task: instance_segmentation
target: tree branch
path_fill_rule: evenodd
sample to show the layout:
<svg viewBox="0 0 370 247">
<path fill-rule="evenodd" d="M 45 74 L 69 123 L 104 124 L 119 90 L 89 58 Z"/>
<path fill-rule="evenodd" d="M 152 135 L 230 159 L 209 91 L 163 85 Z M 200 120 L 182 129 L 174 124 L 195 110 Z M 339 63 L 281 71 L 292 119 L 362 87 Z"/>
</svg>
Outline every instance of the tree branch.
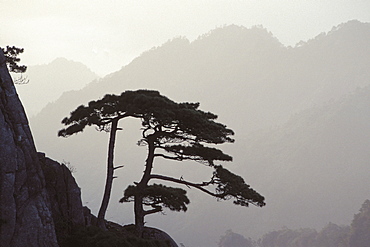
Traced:
<svg viewBox="0 0 370 247">
<path fill-rule="evenodd" d="M 155 213 L 160 212 L 162 211 L 162 207 L 160 206 L 151 206 L 155 208 L 150 210 L 145 210 L 144 213 L 146 215 Z"/>
<path fill-rule="evenodd" d="M 162 158 L 174 160 L 178 161 L 182 161 L 184 159 L 180 157 L 175 157 L 169 156 L 162 154 L 156 154 L 153 156 L 158 157 L 162 157 Z"/>
<path fill-rule="evenodd" d="M 212 180 L 208 182 L 203 182 L 199 184 L 198 182 L 198 184 L 183 180 L 184 179 L 178 179 L 161 175 L 156 174 L 152 174 L 149 179 L 156 179 L 174 182 L 175 183 L 187 185 L 200 190 L 207 194 L 219 198 L 223 197 L 219 194 L 217 194 L 208 190 L 202 187 L 207 186 L 213 183 L 213 180 Z"/>
<path fill-rule="evenodd" d="M 115 170 L 121 168 L 125 167 L 123 166 L 125 165 L 119 165 L 121 166 L 117 166 L 113 168 Z"/>
</svg>

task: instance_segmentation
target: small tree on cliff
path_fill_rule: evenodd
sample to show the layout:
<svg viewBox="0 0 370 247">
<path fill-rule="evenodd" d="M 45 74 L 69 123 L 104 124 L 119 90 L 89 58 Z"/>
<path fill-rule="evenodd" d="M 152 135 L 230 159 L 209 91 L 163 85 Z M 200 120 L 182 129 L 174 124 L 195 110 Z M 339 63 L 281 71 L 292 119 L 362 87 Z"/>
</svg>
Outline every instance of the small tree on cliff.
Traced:
<svg viewBox="0 0 370 247">
<path fill-rule="evenodd" d="M 142 138 L 138 143 L 147 147 L 148 151 L 145 165 L 145 169 L 140 181 L 131 185 L 125 190 L 124 196 L 119 202 L 134 202 L 135 223 L 138 236 L 142 234 L 145 216 L 162 211 L 164 207 L 177 211 L 186 211 L 189 200 L 186 195 L 186 191 L 182 189 L 169 187 L 159 184 L 149 184 L 150 180 L 162 180 L 184 185 L 198 189 L 216 198 L 225 200 L 233 198 L 236 205 L 247 206 L 251 204 L 261 207 L 265 205 L 264 197 L 252 189 L 244 181 L 240 176 L 236 175 L 219 165 L 215 165 L 213 161 L 231 161 L 232 157 L 209 145 L 216 144 L 231 143 L 235 141 L 230 137 L 235 133 L 224 125 L 215 121 L 218 117 L 212 113 L 199 110 L 199 103 L 177 103 L 171 100 L 155 91 L 147 91 L 145 95 L 136 99 L 131 106 L 142 121 Z M 197 183 L 178 178 L 152 173 L 154 162 L 156 158 L 178 161 L 193 160 L 207 165 L 213 169 L 210 180 Z M 152 208 L 144 209 L 145 205 Z M 214 190 L 207 189 L 212 186 Z"/>
<path fill-rule="evenodd" d="M 27 67 L 24 65 L 18 65 L 18 62 L 20 62 L 20 58 L 18 58 L 18 55 L 24 52 L 24 49 L 13 46 L 6 46 L 6 48 L 1 48 L 3 52 L 6 59 L 6 62 L 8 66 L 9 70 L 9 72 L 22 73 L 26 71 Z"/>
<path fill-rule="evenodd" d="M 3 52 L 5 57 L 5 61 L 8 67 L 9 72 L 19 73 L 23 73 L 27 71 L 27 66 L 18 64 L 20 61 L 19 54 L 23 53 L 25 49 L 12 46 L 6 46 L 6 48 L 0 48 Z M 14 80 L 15 85 L 16 84 L 25 84 L 29 82 L 29 80 L 21 75 L 20 77 Z"/>
</svg>

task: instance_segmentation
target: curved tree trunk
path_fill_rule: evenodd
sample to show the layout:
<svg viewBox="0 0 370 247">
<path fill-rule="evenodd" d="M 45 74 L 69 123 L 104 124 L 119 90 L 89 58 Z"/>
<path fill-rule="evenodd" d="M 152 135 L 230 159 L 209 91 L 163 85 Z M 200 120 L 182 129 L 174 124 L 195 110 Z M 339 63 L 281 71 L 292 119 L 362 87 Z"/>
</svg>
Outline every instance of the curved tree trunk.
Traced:
<svg viewBox="0 0 370 247">
<path fill-rule="evenodd" d="M 98 218 L 97 223 L 100 228 L 105 230 L 106 229 L 105 222 L 105 216 L 107 208 L 109 203 L 111 192 L 113 180 L 114 168 L 113 159 L 114 161 L 114 151 L 116 135 L 118 122 L 118 119 L 114 119 L 111 124 L 111 128 L 110 135 L 108 151 L 107 168 L 107 173 L 105 189 L 102 201 L 101 206 L 98 213 Z"/>
<path fill-rule="evenodd" d="M 153 167 L 154 155 L 155 148 L 154 143 L 154 138 L 147 137 L 148 145 L 148 155 L 146 160 L 145 169 L 143 176 L 141 180 L 137 185 L 138 192 L 139 191 L 143 189 L 147 186 L 147 185 L 150 179 L 151 172 Z M 140 195 L 136 195 L 134 201 L 135 225 L 136 229 L 136 233 L 138 237 L 142 237 L 142 235 L 144 227 L 144 218 L 146 214 L 146 212 L 143 207 L 143 197 Z"/>
</svg>

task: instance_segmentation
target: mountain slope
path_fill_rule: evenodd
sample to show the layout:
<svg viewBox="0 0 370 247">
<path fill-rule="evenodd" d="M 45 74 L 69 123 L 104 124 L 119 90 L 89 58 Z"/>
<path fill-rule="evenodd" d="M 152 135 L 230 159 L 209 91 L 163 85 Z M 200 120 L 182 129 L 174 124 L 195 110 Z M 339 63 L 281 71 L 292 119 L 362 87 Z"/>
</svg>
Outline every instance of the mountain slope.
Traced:
<svg viewBox="0 0 370 247">
<path fill-rule="evenodd" d="M 76 177 L 82 187 L 84 201 L 95 211 L 99 206 L 104 180 L 108 135 L 98 132 L 91 128 L 78 135 L 65 139 L 56 137 L 57 130 L 61 128 L 60 120 L 79 105 L 100 97 L 107 93 L 119 93 L 125 90 L 142 88 L 155 89 L 177 101 L 201 101 L 201 109 L 218 113 L 220 121 L 236 131 L 236 143 L 224 148 L 234 156 L 235 162 L 227 165 L 232 170 L 242 175 L 253 187 L 267 198 L 267 207 L 262 209 L 251 209 L 238 208 L 230 203 L 214 203 L 214 199 L 193 191 L 189 191 L 192 202 L 186 214 L 167 213 L 170 217 L 157 216 L 148 217 L 148 223 L 166 229 L 171 226 L 171 235 L 186 245 L 211 246 L 212 239 L 231 228 L 248 236 L 261 234 L 284 225 L 290 226 L 321 227 L 329 222 L 341 223 L 349 220 L 340 215 L 352 215 L 360 203 L 367 197 L 368 180 L 363 179 L 370 159 L 367 154 L 368 140 L 367 119 L 369 115 L 367 108 L 367 87 L 370 83 L 370 57 L 362 54 L 370 54 L 370 24 L 350 21 L 293 48 L 282 46 L 272 35 L 262 28 L 247 28 L 235 26 L 228 26 L 214 30 L 192 42 L 182 38 L 177 38 L 144 53 L 119 71 L 88 85 L 82 90 L 67 92 L 30 120 L 39 149 L 56 159 L 70 161 L 77 169 Z M 120 177 L 115 181 L 111 205 L 108 211 L 109 218 L 125 223 L 132 222 L 132 206 L 117 203 L 125 187 L 140 176 L 146 150 L 134 145 L 139 138 L 137 121 L 126 121 L 121 123 L 125 131 L 119 134 L 117 145 L 116 164 L 125 164 L 124 168 L 116 174 Z M 165 173 L 176 173 L 196 180 L 201 178 L 196 166 L 187 167 L 171 166 L 166 168 Z M 193 238 L 194 231 L 204 233 L 197 238 Z"/>
<path fill-rule="evenodd" d="M 250 182 L 265 188 L 264 192 L 268 202 L 272 207 L 267 207 L 260 217 L 269 224 L 278 227 L 277 223 L 298 227 L 312 227 L 319 228 L 329 221 L 341 224 L 348 224 L 350 220 L 350 215 L 356 212 L 356 206 L 370 196 L 370 182 L 368 178 L 370 157 L 369 149 L 370 143 L 370 112 L 369 108 L 370 100 L 370 88 L 360 89 L 354 94 L 320 107 L 313 108 L 296 115 L 287 123 L 279 128 L 249 136 L 249 140 L 240 145 L 237 153 L 244 152 L 243 156 L 237 157 L 235 161 L 248 164 L 248 168 L 244 168 L 244 174 L 252 173 L 261 180 Z M 345 216 L 343 212 L 350 212 Z M 269 184 L 264 186 L 264 182 Z"/>
<path fill-rule="evenodd" d="M 64 58 L 57 58 L 48 64 L 29 66 L 26 72 L 25 76 L 29 79 L 29 83 L 25 85 L 17 85 L 17 90 L 28 114 L 28 115 L 32 116 L 40 112 L 42 108 L 46 106 L 49 103 L 57 100 L 62 94 L 64 92 L 72 90 L 78 90 L 82 88 L 93 80 L 99 77 L 84 65 L 78 62 L 71 61 Z"/>
</svg>

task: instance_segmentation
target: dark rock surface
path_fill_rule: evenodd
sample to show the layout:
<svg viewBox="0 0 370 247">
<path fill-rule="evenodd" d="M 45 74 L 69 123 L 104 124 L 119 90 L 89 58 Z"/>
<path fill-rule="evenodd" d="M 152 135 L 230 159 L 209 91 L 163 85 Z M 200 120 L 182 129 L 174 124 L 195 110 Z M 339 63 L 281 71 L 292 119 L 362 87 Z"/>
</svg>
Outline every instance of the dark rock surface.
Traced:
<svg viewBox="0 0 370 247">
<path fill-rule="evenodd" d="M 174 240 L 165 232 L 161 230 L 155 228 L 149 227 L 144 227 L 143 238 L 148 239 L 164 241 L 169 241 L 171 247 L 178 247 L 178 246 Z"/>
<path fill-rule="evenodd" d="M 86 226 L 85 220 L 84 211 L 81 199 L 81 192 L 69 168 L 65 164 L 61 164 L 45 156 L 45 153 L 38 153 L 41 165 L 45 178 L 47 192 L 50 204 L 50 208 L 52 213 L 52 217 L 54 221 L 56 234 L 57 234 L 58 242 L 71 232 L 74 226 Z"/>
<path fill-rule="evenodd" d="M 0 247 L 49 247 L 68 246 L 67 242 L 73 235 L 76 229 L 85 229 L 89 226 L 96 224 L 96 218 L 87 207 L 83 207 L 81 199 L 81 191 L 71 172 L 71 168 L 46 157 L 44 153 L 37 153 L 26 115 L 7 68 L 4 55 L 0 48 Z M 177 247 L 177 245 L 169 235 L 160 230 L 152 228 L 145 228 L 145 239 L 159 240 L 169 243 L 171 247 Z M 109 221 L 109 226 L 114 230 L 126 228 Z M 122 237 L 132 236 L 128 233 L 128 235 L 123 234 Z"/>
<path fill-rule="evenodd" d="M 52 217 L 46 189 L 44 177 L 35 147 L 25 112 L 16 92 L 15 88 L 7 68 L 3 52 L 0 49 L 0 220 L 0 245 L 5 247 L 43 247 L 41 246 L 50 247 L 58 246 Z"/>
</svg>

